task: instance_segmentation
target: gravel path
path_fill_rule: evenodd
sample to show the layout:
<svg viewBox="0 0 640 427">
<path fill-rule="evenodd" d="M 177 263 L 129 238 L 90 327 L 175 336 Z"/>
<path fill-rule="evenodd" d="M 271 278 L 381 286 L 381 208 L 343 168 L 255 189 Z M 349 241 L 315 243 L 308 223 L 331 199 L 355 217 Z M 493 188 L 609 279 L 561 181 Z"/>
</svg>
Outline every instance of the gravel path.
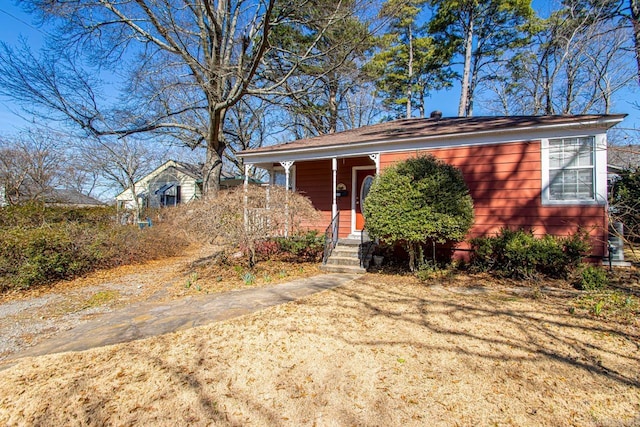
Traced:
<svg viewBox="0 0 640 427">
<path fill-rule="evenodd" d="M 202 257 L 202 251 L 193 251 L 182 256 L 158 261 L 152 261 L 138 266 L 125 266 L 111 270 L 93 273 L 85 277 L 57 284 L 49 293 L 42 292 L 36 296 L 19 296 L 15 299 L 4 297 L 5 301 L 0 303 L 0 362 L 12 355 L 34 346 L 58 334 L 89 322 L 100 316 L 136 302 L 169 298 L 165 289 L 184 279 L 186 268 L 190 263 Z"/>
</svg>

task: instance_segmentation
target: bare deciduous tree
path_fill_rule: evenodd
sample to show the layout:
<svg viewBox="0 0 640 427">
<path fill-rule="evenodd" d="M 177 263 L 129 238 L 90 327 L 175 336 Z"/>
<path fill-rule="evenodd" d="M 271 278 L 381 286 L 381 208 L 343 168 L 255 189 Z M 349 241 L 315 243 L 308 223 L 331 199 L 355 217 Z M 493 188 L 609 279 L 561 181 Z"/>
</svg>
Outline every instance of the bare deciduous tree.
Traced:
<svg viewBox="0 0 640 427">
<path fill-rule="evenodd" d="M 109 135 L 123 136 L 144 132 L 167 135 L 190 147 L 205 146 L 207 151 L 203 169 L 205 194 L 218 191 L 223 155 L 228 143 L 224 136 L 224 125 L 227 112 L 248 94 L 265 95 L 279 90 L 295 70 L 307 61 L 322 54 L 317 44 L 325 29 L 345 18 L 338 4 L 327 3 L 323 21 L 306 22 L 303 15 L 294 12 L 314 5 L 313 1 L 239 0 L 198 0 L 187 2 L 175 0 L 146 0 L 126 1 L 104 0 L 23 0 L 31 9 L 61 24 L 52 51 L 40 59 L 26 49 L 16 50 L 5 46 L 0 54 L 0 92 L 28 105 L 40 107 L 40 113 L 69 121 L 94 137 Z M 94 79 L 80 65 L 94 65 L 93 72 L 112 72 L 108 79 L 120 74 L 129 82 L 120 101 L 109 105 L 102 101 Z M 304 45 L 292 52 L 271 44 L 271 34 L 280 26 L 303 28 L 307 35 Z M 257 83 L 257 75 L 278 77 Z"/>
<path fill-rule="evenodd" d="M 62 174 L 60 165 L 65 163 L 64 152 L 61 147 L 60 136 L 42 131 L 36 130 L 28 130 L 14 137 L 0 139 L 0 185 L 3 190 L 5 198 L 4 202 L 11 204 L 17 204 L 25 201 L 38 200 L 45 196 L 51 189 L 60 185 Z"/>
<path fill-rule="evenodd" d="M 160 164 L 164 157 L 163 153 L 154 148 L 151 142 L 129 136 L 109 139 L 103 138 L 95 138 L 90 141 L 84 141 L 83 146 L 76 148 L 77 154 L 87 168 L 98 173 L 104 182 L 117 191 L 129 190 L 132 195 L 136 219 L 140 218 L 143 206 L 141 206 L 138 194 L 140 190 L 136 188 L 136 183 Z"/>
<path fill-rule="evenodd" d="M 539 23 L 540 29 L 534 36 L 532 43 L 518 50 L 505 69 L 493 67 L 494 78 L 486 82 L 484 87 L 496 95 L 490 104 L 491 109 L 503 114 L 583 114 L 593 112 L 610 113 L 613 95 L 634 81 L 633 65 L 628 54 L 630 43 L 627 27 L 621 22 L 615 22 L 608 18 L 610 12 L 606 6 L 584 9 L 576 2 L 566 2 L 564 8 L 556 12 L 548 19 Z"/>
<path fill-rule="evenodd" d="M 173 221 L 180 221 L 180 227 L 186 230 L 194 239 L 205 242 L 217 242 L 238 245 L 247 250 L 250 266 L 254 266 L 256 244 L 269 238 L 284 235 L 285 227 L 293 234 L 304 231 L 306 226 L 317 219 L 318 213 L 307 198 L 295 193 L 289 193 L 283 188 L 275 186 L 268 187 L 251 186 L 247 187 L 221 192 L 215 200 L 203 199 L 169 212 Z"/>
</svg>

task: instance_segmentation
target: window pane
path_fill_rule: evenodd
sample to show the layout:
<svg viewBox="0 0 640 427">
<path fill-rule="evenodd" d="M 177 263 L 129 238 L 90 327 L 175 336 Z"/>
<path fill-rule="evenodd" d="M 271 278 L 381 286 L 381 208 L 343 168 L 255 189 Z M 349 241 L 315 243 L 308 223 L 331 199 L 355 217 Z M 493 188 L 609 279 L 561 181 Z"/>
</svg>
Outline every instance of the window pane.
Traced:
<svg viewBox="0 0 640 427">
<path fill-rule="evenodd" d="M 590 200 L 594 198 L 594 192 L 593 177 L 592 168 L 587 170 L 578 170 L 578 184 L 576 198 L 580 200 Z"/>
<path fill-rule="evenodd" d="M 279 187 L 284 187 L 286 184 L 286 176 L 284 172 L 278 171 L 274 171 L 273 179 L 274 181 L 274 185 L 281 186 Z"/>
<path fill-rule="evenodd" d="M 549 151 L 550 161 L 550 168 L 559 168 L 563 166 L 562 158 L 563 160 L 563 155 L 562 140 L 557 140 L 555 141 L 550 141 L 550 147 Z"/>
<path fill-rule="evenodd" d="M 552 177 L 550 183 L 550 199 L 555 200 L 563 200 L 563 196 L 565 192 L 564 189 L 564 171 L 553 171 L 554 175 Z"/>
<path fill-rule="evenodd" d="M 591 138 L 582 138 L 581 141 L 580 151 L 579 155 L 578 166 L 593 166 L 593 142 Z"/>
<path fill-rule="evenodd" d="M 594 140 L 591 136 L 583 138 L 570 138 L 549 140 L 549 200 L 594 200 Z"/>
</svg>

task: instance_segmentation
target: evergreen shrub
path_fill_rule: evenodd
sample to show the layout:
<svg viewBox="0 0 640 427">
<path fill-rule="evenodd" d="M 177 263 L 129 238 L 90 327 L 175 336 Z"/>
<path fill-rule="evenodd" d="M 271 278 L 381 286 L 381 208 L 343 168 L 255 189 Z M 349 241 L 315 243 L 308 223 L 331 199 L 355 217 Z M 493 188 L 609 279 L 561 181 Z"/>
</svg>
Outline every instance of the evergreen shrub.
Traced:
<svg viewBox="0 0 640 427">
<path fill-rule="evenodd" d="M 388 168 L 374 180 L 363 207 L 366 220 L 366 228 L 370 235 L 391 245 L 403 244 L 409 254 L 410 270 L 415 271 L 417 263 L 416 259 L 421 245 L 429 241 L 440 243 L 462 241 L 473 223 L 473 202 L 467 186 L 459 169 L 431 156 L 420 156 L 396 164 Z"/>
<path fill-rule="evenodd" d="M 473 251 L 471 265 L 478 270 L 496 272 L 506 277 L 521 278 L 533 278 L 539 276 L 544 276 L 558 278 L 566 278 L 580 263 L 585 255 L 590 249 L 588 234 L 581 231 L 566 237 L 558 237 L 547 235 L 540 237 L 535 237 L 532 230 L 526 231 L 521 229 L 515 230 L 504 228 L 495 236 L 481 237 L 470 240 Z"/>
</svg>

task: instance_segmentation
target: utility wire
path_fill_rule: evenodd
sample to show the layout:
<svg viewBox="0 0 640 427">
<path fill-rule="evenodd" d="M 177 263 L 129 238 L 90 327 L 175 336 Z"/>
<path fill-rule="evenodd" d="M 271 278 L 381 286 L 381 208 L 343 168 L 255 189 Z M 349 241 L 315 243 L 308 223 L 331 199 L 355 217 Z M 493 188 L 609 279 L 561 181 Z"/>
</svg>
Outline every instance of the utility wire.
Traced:
<svg viewBox="0 0 640 427">
<path fill-rule="evenodd" d="M 24 20 L 5 10 L 1 8 L 0 9 L 0 13 L 2 13 L 29 27 L 30 28 L 46 36 L 49 36 L 49 34 L 39 28 L 35 27 L 29 23 Z"/>
</svg>

